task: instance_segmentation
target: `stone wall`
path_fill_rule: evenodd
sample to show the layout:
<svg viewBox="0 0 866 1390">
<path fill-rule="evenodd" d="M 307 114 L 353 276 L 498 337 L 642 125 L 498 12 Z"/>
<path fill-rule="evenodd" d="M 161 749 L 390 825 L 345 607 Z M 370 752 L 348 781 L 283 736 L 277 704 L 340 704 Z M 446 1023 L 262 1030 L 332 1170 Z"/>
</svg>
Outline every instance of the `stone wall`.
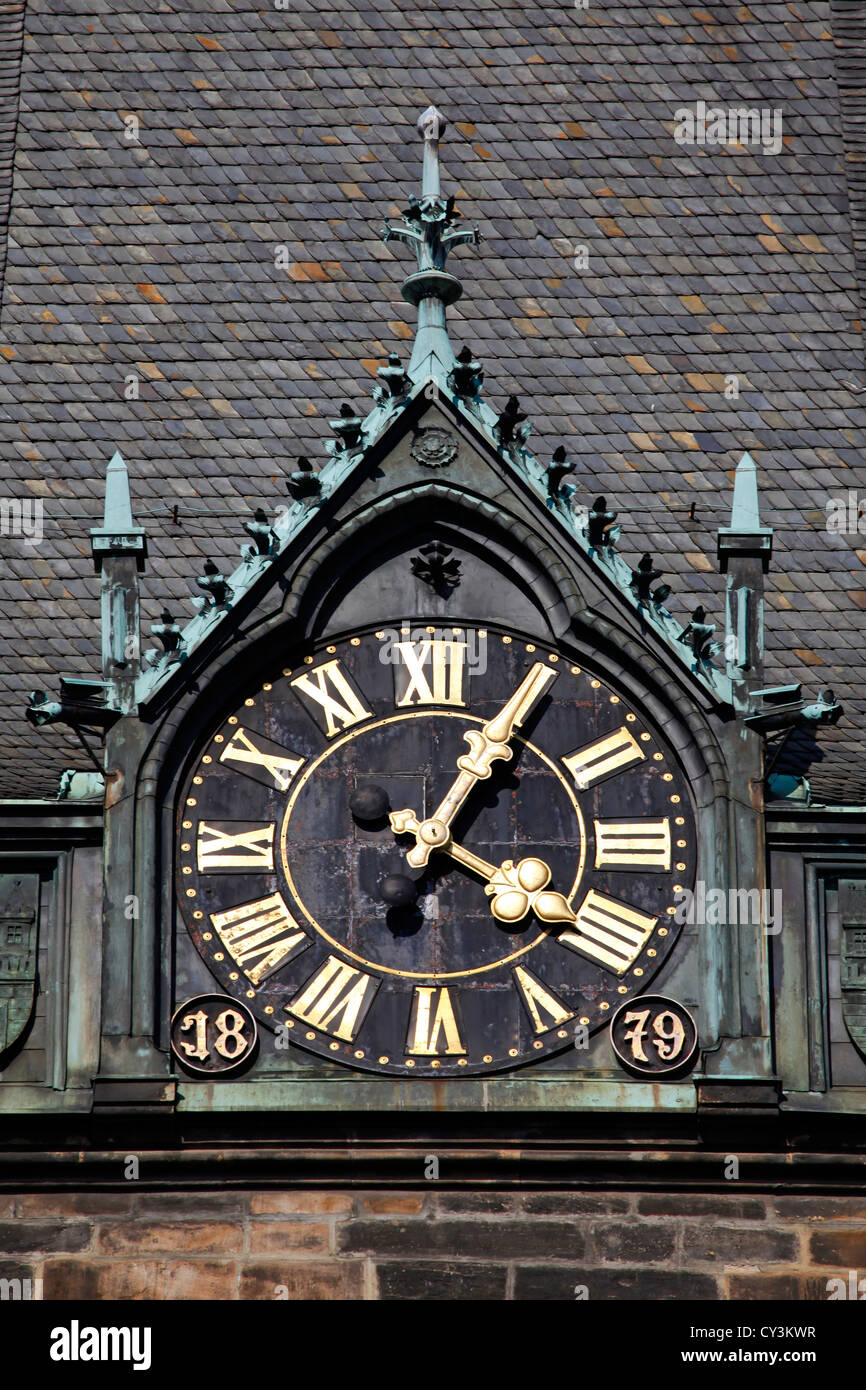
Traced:
<svg viewBox="0 0 866 1390">
<path fill-rule="evenodd" d="M 581 1285 L 590 1300 L 737 1299 L 827 1299 L 829 1278 L 866 1277 L 866 1198 L 718 1194 L 510 1192 L 278 1190 L 150 1191 L 0 1195 L 0 1279 L 42 1279 L 44 1299 L 407 1299 L 574 1300 Z"/>
</svg>

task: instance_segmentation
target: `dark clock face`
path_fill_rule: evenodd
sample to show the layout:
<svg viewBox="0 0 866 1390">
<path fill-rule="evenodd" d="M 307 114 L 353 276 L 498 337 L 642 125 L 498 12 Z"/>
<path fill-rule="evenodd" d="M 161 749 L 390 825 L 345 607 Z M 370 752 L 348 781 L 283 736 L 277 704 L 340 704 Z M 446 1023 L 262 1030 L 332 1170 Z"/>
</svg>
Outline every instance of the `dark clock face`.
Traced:
<svg viewBox="0 0 866 1390">
<path fill-rule="evenodd" d="M 618 1004 L 645 990 L 677 940 L 676 892 L 694 885 L 696 848 L 692 803 L 682 771 L 657 729 L 609 681 L 560 650 L 495 629 L 437 628 L 419 618 L 403 631 L 368 631 L 304 653 L 257 685 L 211 737 L 183 790 L 178 813 L 178 896 L 195 947 L 226 992 L 243 1000 L 263 1024 L 302 1048 L 364 1070 L 404 1075 L 459 1076 L 506 1069 L 574 1045 L 575 1038 L 608 1023 Z"/>
</svg>

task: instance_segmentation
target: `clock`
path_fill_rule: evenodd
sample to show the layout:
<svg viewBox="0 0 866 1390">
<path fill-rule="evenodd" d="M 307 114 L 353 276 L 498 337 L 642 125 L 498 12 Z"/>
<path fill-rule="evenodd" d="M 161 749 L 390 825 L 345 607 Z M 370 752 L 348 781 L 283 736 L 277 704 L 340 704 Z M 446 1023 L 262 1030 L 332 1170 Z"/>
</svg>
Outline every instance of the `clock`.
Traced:
<svg viewBox="0 0 866 1390">
<path fill-rule="evenodd" d="M 676 945 L 678 893 L 694 884 L 696 853 L 694 810 L 687 779 L 664 735 L 602 670 L 568 651 L 500 628 L 448 627 L 420 618 L 398 630 L 366 630 L 290 655 L 213 730 L 183 786 L 177 813 L 177 888 L 180 907 L 195 948 L 225 992 L 243 1003 L 281 1041 L 357 1069 L 407 1077 L 480 1075 L 517 1067 L 578 1046 L 628 999 L 644 991 Z"/>
</svg>

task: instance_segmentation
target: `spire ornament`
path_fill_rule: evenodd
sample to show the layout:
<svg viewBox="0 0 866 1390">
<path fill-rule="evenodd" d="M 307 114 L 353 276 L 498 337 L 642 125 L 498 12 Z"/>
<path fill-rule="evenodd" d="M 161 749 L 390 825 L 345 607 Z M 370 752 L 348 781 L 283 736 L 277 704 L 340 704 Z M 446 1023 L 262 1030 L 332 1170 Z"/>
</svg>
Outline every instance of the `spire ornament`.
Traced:
<svg viewBox="0 0 866 1390">
<path fill-rule="evenodd" d="M 404 280 L 401 290 L 403 297 L 418 309 L 417 331 L 408 370 L 414 380 L 432 377 L 443 381 L 456 362 L 447 331 L 446 308 L 462 295 L 462 284 L 458 278 L 445 270 L 446 257 L 452 248 L 465 244 L 478 245 L 482 236 L 477 228 L 460 228 L 455 224 L 461 215 L 456 209 L 454 196 L 443 199 L 440 188 L 439 141 L 446 128 L 445 117 L 431 104 L 418 119 L 417 129 L 424 141 L 421 199 L 411 195 L 400 225 L 384 224 L 383 241 L 395 240 L 414 247 L 417 258 L 417 269 Z"/>
</svg>

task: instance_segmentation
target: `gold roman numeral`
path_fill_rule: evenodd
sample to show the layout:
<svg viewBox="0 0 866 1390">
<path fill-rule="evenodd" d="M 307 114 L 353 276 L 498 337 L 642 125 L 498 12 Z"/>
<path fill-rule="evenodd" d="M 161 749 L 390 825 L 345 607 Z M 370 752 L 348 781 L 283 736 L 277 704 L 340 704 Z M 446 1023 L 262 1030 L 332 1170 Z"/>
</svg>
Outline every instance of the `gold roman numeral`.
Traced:
<svg viewBox="0 0 866 1390">
<path fill-rule="evenodd" d="M 297 925 L 279 892 L 269 897 L 210 915 L 210 919 L 221 942 L 232 959 L 243 971 L 253 985 L 258 986 L 311 944 L 311 938 Z"/>
<path fill-rule="evenodd" d="M 578 789 L 585 790 L 616 772 L 645 759 L 645 755 L 624 724 L 620 729 L 566 755 L 561 759 L 573 776 Z"/>
<path fill-rule="evenodd" d="M 400 653 L 402 664 L 395 666 L 395 677 L 398 687 L 406 686 L 396 700 L 397 707 L 416 704 L 444 704 L 464 706 L 463 683 L 467 643 L 442 639 L 430 639 L 417 642 L 394 642 L 394 648 Z M 430 678 L 426 673 L 425 668 L 429 668 Z"/>
<path fill-rule="evenodd" d="M 274 865 L 273 852 L 274 823 L 223 822 L 217 825 L 210 825 L 202 821 L 198 828 L 197 853 L 197 864 L 199 872 L 209 872 L 216 869 L 242 869 L 258 871 L 273 871 Z M 244 828 L 234 833 L 229 828 L 241 824 Z"/>
<path fill-rule="evenodd" d="M 359 693 L 341 667 L 339 660 L 335 658 L 315 667 L 290 681 L 291 686 L 312 701 L 325 716 L 327 737 L 332 737 L 341 731 L 371 716 L 371 711 L 365 708 Z"/>
<path fill-rule="evenodd" d="M 461 1039 L 454 1007 L 448 988 L 416 987 L 410 1019 L 408 1052 L 415 1055 L 464 1055 L 466 1050 Z"/>
<path fill-rule="evenodd" d="M 580 954 L 601 963 L 619 975 L 631 966 L 647 942 L 658 919 L 595 890 L 589 890 L 576 914 L 575 929 L 568 929 L 557 936 L 558 943 L 576 951 Z"/>
<path fill-rule="evenodd" d="M 646 820 L 624 823 L 595 821 L 596 868 L 611 867 L 623 869 L 658 868 L 669 871 L 671 867 L 671 846 L 669 817 L 658 820 Z"/>
<path fill-rule="evenodd" d="M 295 755 L 257 734 L 251 737 L 244 728 L 238 728 L 233 734 L 220 756 L 220 762 L 234 762 L 243 765 L 234 769 L 265 785 L 273 786 L 282 791 L 287 791 L 292 779 L 303 766 L 306 759 Z"/>
<path fill-rule="evenodd" d="M 523 966 L 516 966 L 513 973 L 536 1033 L 542 1033 L 571 1019 L 574 1015 L 535 975 Z M 542 1014 L 547 1016 L 546 1022 Z"/>
<path fill-rule="evenodd" d="M 305 983 L 286 1009 L 312 1026 L 346 1041 L 353 1041 L 363 1022 L 380 983 L 369 975 L 352 967 L 333 956 L 329 956 L 322 966 Z"/>
</svg>

